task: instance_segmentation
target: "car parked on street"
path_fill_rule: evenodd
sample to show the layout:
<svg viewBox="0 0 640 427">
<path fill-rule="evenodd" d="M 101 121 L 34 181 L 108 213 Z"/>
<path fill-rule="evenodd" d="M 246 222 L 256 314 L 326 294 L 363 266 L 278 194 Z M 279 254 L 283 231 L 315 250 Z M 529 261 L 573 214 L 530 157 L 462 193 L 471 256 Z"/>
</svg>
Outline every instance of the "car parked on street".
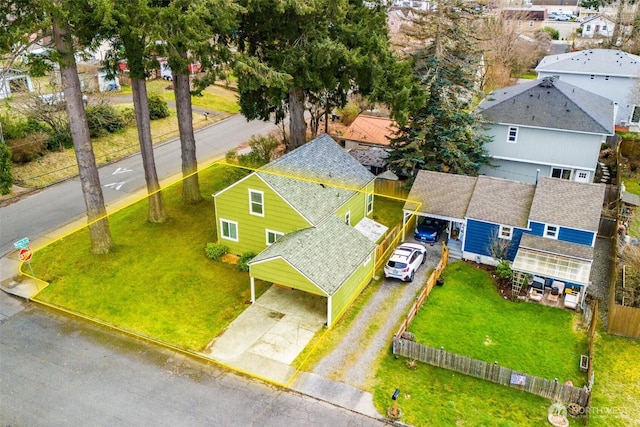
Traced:
<svg viewBox="0 0 640 427">
<path fill-rule="evenodd" d="M 414 238 L 419 241 L 430 243 L 434 243 L 438 241 L 441 235 L 445 230 L 448 222 L 432 218 L 425 217 L 418 220 L 418 223 L 414 234 Z"/>
<path fill-rule="evenodd" d="M 414 280 L 415 273 L 422 264 L 426 261 L 426 249 L 423 245 L 414 243 L 403 243 L 395 249 L 384 268 L 385 278 L 396 278 L 406 282 L 410 282 Z"/>
</svg>

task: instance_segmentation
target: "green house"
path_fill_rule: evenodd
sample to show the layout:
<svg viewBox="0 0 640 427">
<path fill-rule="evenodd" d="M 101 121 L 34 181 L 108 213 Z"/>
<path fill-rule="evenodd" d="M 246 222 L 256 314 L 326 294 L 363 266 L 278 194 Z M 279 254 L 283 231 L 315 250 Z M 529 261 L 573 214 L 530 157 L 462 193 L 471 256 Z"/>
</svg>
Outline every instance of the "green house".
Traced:
<svg viewBox="0 0 640 427">
<path fill-rule="evenodd" d="M 252 303 L 255 299 L 253 283 L 256 278 L 327 298 L 327 326 L 331 325 L 369 282 L 374 272 L 375 243 L 354 228 L 364 218 L 370 216 L 373 210 L 374 176 L 355 159 L 327 135 L 322 135 L 274 161 L 214 195 L 216 218 L 218 229 L 218 242 L 227 246 L 232 254 L 251 252 L 259 254 L 250 262 Z"/>
</svg>

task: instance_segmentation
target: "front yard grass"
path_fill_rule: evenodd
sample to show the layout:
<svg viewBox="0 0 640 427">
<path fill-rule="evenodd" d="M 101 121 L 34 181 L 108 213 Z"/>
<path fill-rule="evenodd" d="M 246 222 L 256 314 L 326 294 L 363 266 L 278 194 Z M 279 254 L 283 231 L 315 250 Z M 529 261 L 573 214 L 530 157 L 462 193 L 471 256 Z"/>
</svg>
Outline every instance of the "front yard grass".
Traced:
<svg viewBox="0 0 640 427">
<path fill-rule="evenodd" d="M 434 289 L 429 298 L 408 329 L 415 334 L 417 342 L 434 347 L 441 347 L 450 352 L 490 362 L 497 361 L 502 366 L 548 379 L 558 378 L 561 383 L 570 380 L 579 388 L 586 383 L 585 375 L 579 371 L 580 354 L 587 354 L 588 338 L 585 330 L 581 326 L 581 315 L 575 312 L 532 303 L 507 301 L 501 298 L 489 273 L 466 262 L 457 262 L 449 265 L 443 274 L 444 286 Z"/>
<path fill-rule="evenodd" d="M 216 232 L 212 194 L 228 185 L 242 173 L 227 166 L 214 165 L 199 174 L 204 201 L 196 206 L 181 203 L 181 183 L 166 188 L 163 193 L 169 218 L 165 224 L 152 224 L 147 222 L 148 206 L 146 199 L 109 216 L 109 225 L 117 248 L 107 256 L 91 255 L 88 231 L 84 228 L 36 252 L 32 264 L 36 276 L 51 283 L 34 299 L 59 306 L 192 351 L 200 351 L 247 307 L 245 303 L 250 297 L 249 276 L 234 266 L 210 260 L 203 254 L 206 243 L 215 241 Z M 264 283 L 257 283 L 257 295 L 261 294 L 269 287 Z"/>
</svg>

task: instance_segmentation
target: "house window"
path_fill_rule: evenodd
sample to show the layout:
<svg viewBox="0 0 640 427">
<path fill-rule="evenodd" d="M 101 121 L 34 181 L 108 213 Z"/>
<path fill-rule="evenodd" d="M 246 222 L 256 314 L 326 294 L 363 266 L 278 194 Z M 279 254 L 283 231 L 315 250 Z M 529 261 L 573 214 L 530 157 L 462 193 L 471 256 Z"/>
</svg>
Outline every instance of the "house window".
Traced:
<svg viewBox="0 0 640 427">
<path fill-rule="evenodd" d="M 601 31 L 606 31 L 607 29 L 607 25 L 603 25 L 601 29 Z"/>
<path fill-rule="evenodd" d="M 591 30 L 591 26 L 590 24 L 586 26 L 586 32 L 590 32 Z M 594 77 L 592 74 L 591 76 L 592 80 Z"/>
<path fill-rule="evenodd" d="M 515 143 L 517 140 L 518 131 L 518 127 L 509 127 L 508 132 L 508 142 L 513 143 Z"/>
<path fill-rule="evenodd" d="M 220 219 L 220 225 L 222 232 L 222 238 L 229 240 L 238 241 L 238 226 L 237 222 Z"/>
<path fill-rule="evenodd" d="M 275 243 L 278 239 L 284 235 L 284 233 L 279 232 L 267 229 L 266 230 L 266 244 L 269 245 Z"/>
<path fill-rule="evenodd" d="M 557 239 L 558 237 L 558 226 L 552 225 L 547 225 L 549 224 L 545 225 L 544 236 L 545 237 L 553 239 Z"/>
<path fill-rule="evenodd" d="M 253 215 L 264 216 L 264 195 L 262 191 L 250 190 L 249 189 L 250 207 L 250 213 Z"/>
<path fill-rule="evenodd" d="M 552 168 L 551 177 L 555 178 L 559 178 L 568 180 L 571 179 L 571 169 L 556 168 Z"/>
<path fill-rule="evenodd" d="M 347 211 L 345 215 L 345 222 L 347 225 L 351 225 L 350 216 L 350 211 Z"/>
<path fill-rule="evenodd" d="M 632 112 L 631 122 L 635 123 L 639 123 L 640 121 L 640 106 L 638 105 L 636 106 L 634 106 L 633 113 Z"/>
<path fill-rule="evenodd" d="M 512 227 L 506 226 L 500 226 L 500 232 L 499 236 L 501 239 L 510 240 L 512 239 L 513 229 Z"/>
<path fill-rule="evenodd" d="M 370 193 L 366 195 L 366 214 L 368 215 L 372 213 L 373 209 L 374 195 L 371 193 Z"/>
</svg>

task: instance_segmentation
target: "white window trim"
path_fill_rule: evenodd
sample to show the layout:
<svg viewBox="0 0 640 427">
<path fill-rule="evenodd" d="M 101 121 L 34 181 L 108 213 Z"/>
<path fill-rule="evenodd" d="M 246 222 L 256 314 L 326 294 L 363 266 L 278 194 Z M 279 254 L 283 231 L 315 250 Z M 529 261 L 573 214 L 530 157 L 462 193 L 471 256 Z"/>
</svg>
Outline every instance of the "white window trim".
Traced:
<svg viewBox="0 0 640 427">
<path fill-rule="evenodd" d="M 498 238 L 502 239 L 507 240 L 512 240 L 513 234 L 513 227 L 509 226 L 500 225 L 499 234 Z M 503 231 L 507 231 L 508 229 L 508 236 L 504 236 Z"/>
<path fill-rule="evenodd" d="M 560 177 L 556 179 L 564 179 L 569 181 L 574 180 L 574 170 L 572 169 L 560 167 L 552 167 L 550 173 L 549 177 L 553 178 L 553 173 L 554 169 L 556 169 L 560 170 Z M 562 177 L 564 171 L 570 171 L 569 178 L 566 179 Z"/>
<path fill-rule="evenodd" d="M 374 194 L 372 193 L 368 193 L 366 194 L 365 205 L 365 213 L 366 215 L 370 215 L 373 211 L 374 201 Z"/>
<path fill-rule="evenodd" d="M 557 225 L 551 224 L 545 224 L 544 233 L 543 232 L 543 237 L 556 240 L 558 239 L 558 235 L 561 228 Z M 554 227 L 556 230 L 554 235 L 548 235 L 549 227 Z"/>
<path fill-rule="evenodd" d="M 220 238 L 222 239 L 234 241 L 236 242 L 239 241 L 239 231 L 238 224 L 236 221 L 232 221 L 221 218 L 220 219 Z M 224 235 L 224 227 L 223 223 L 226 223 L 231 224 L 235 226 L 236 235 L 235 239 Z"/>
<path fill-rule="evenodd" d="M 265 241 L 268 247 L 269 246 L 276 242 L 280 237 L 284 236 L 284 233 L 278 231 L 267 229 L 265 229 Z M 270 233 L 277 237 L 276 238 L 274 242 L 269 242 L 269 235 Z"/>
<path fill-rule="evenodd" d="M 516 143 L 518 138 L 519 128 L 516 126 L 510 126 L 508 127 L 507 138 L 507 142 L 512 143 Z M 515 133 L 513 136 L 513 138 L 511 134 L 513 129 L 514 131 L 515 129 Z"/>
<path fill-rule="evenodd" d="M 265 192 L 257 190 L 249 189 L 249 213 L 252 215 L 263 217 L 264 217 L 265 212 L 264 193 Z M 260 206 L 262 207 L 262 211 L 261 213 L 255 212 L 253 210 L 253 205 L 254 203 L 252 199 L 252 195 L 255 193 L 256 194 L 260 194 L 261 200 Z"/>
<path fill-rule="evenodd" d="M 347 225 L 351 225 L 351 212 L 350 210 L 346 212 L 345 215 L 344 220 L 345 218 L 345 222 Z"/>
</svg>

